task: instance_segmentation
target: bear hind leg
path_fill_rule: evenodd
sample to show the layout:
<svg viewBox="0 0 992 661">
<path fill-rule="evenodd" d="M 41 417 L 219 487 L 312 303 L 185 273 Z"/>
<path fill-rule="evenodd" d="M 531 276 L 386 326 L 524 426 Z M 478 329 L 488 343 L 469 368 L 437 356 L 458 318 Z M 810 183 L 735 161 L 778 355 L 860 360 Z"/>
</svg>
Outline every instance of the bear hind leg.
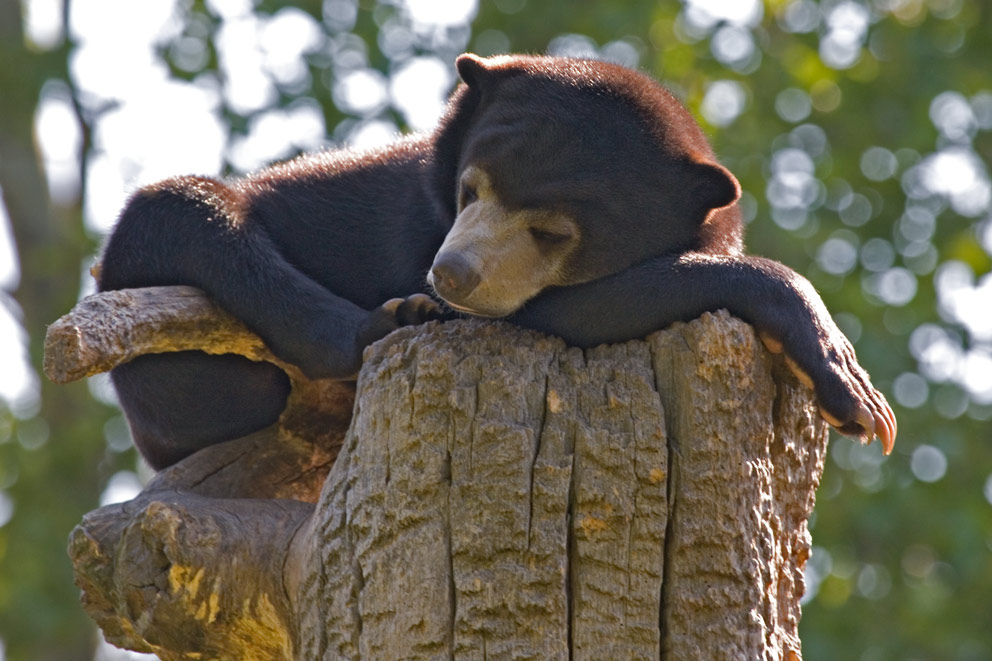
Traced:
<svg viewBox="0 0 992 661">
<path fill-rule="evenodd" d="M 195 350 L 142 356 L 114 369 L 111 376 L 127 418 L 135 445 L 152 467 L 160 469 L 173 464 L 203 447 L 243 436 L 275 423 L 285 406 L 290 387 L 288 376 L 273 364 L 256 362 L 234 355 L 208 355 Z"/>
</svg>

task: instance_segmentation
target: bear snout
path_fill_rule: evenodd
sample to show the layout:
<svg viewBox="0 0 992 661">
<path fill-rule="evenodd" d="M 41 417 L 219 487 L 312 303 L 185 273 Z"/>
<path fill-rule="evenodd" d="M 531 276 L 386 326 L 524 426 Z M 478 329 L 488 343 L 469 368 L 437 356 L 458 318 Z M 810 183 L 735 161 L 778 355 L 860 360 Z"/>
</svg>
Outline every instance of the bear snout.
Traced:
<svg viewBox="0 0 992 661">
<path fill-rule="evenodd" d="M 456 253 L 446 253 L 437 256 L 430 272 L 430 283 L 439 295 L 445 300 L 456 304 L 465 300 L 468 295 L 478 286 L 481 280 L 481 276 L 469 263 L 465 258 Z"/>
</svg>

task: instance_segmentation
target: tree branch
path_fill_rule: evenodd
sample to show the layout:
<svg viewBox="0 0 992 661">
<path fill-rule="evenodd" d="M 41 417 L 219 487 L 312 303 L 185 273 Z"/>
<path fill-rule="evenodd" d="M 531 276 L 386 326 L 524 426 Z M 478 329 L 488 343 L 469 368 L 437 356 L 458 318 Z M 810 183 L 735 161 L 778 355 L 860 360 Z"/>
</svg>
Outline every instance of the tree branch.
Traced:
<svg viewBox="0 0 992 661">
<path fill-rule="evenodd" d="M 296 368 L 275 358 L 257 335 L 248 330 L 242 323 L 215 304 L 198 289 L 184 286 L 173 286 L 113 291 L 87 297 L 78 303 L 75 308 L 50 326 L 46 334 L 44 368 L 46 376 L 57 383 L 65 383 L 107 371 L 140 355 L 175 351 L 198 350 L 213 354 L 236 353 L 257 361 L 273 362 L 298 378 L 302 376 Z"/>
</svg>

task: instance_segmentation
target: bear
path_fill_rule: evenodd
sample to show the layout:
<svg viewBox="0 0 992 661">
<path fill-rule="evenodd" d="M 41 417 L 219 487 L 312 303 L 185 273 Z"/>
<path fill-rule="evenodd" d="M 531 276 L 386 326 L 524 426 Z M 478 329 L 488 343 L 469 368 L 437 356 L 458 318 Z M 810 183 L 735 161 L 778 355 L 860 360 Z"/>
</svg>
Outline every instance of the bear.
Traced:
<svg viewBox="0 0 992 661">
<path fill-rule="evenodd" d="M 385 147 L 364 151 L 342 149 L 306 154 L 230 182 L 196 175 L 173 178 L 138 190 L 126 204 L 102 252 L 99 290 L 182 284 L 198 287 L 256 332 L 279 358 L 296 365 L 310 378 L 355 379 L 365 347 L 398 327 L 466 315 L 497 318 L 561 338 L 578 348 L 626 341 L 721 308 L 753 325 L 769 350 L 785 354 L 787 365 L 814 391 L 823 418 L 842 433 L 870 442 L 877 435 L 888 454 L 896 437 L 896 418 L 809 282 L 782 264 L 744 253 L 739 182 L 716 158 L 700 126 L 670 92 L 648 75 L 602 61 L 531 55 L 462 56 L 455 62 L 461 81 L 433 133 L 403 137 Z M 213 356 L 191 351 L 142 356 L 115 368 L 111 376 L 138 449 L 153 468 L 165 468 L 207 445 L 239 437 L 274 423 L 285 405 L 290 383 L 280 368 L 231 355 Z"/>
</svg>

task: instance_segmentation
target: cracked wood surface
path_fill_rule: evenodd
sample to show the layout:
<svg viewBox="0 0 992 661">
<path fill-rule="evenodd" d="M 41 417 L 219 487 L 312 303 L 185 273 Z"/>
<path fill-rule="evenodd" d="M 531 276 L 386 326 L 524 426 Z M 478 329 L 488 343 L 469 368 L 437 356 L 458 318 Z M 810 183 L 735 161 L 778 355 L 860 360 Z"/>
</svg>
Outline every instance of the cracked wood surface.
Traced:
<svg viewBox="0 0 992 661">
<path fill-rule="evenodd" d="M 85 605 L 113 643 L 173 659 L 198 658 L 349 659 L 572 659 L 800 659 L 798 625 L 802 572 L 811 545 L 807 525 L 824 460 L 826 432 L 811 397 L 759 343 L 750 327 L 722 312 L 632 342 L 582 351 L 545 336 L 500 323 L 469 320 L 401 329 L 370 348 L 360 376 L 353 419 L 315 505 L 271 498 L 315 499 L 312 486 L 292 494 L 290 470 L 274 480 L 266 476 L 284 447 L 290 456 L 304 439 L 278 426 L 197 454 L 163 473 L 133 502 L 95 510 L 72 534 L 70 549 Z"/>
<path fill-rule="evenodd" d="M 263 360 L 277 364 L 293 376 L 302 376 L 296 368 L 275 358 L 257 335 L 248 330 L 242 323 L 215 304 L 198 289 L 186 286 L 167 286 L 111 291 L 85 297 L 67 314 L 48 327 L 45 341 L 44 372 L 49 379 L 57 383 L 65 383 L 107 371 L 140 355 L 185 350 L 201 350 L 212 354 L 235 353 L 256 360 Z"/>
</svg>

